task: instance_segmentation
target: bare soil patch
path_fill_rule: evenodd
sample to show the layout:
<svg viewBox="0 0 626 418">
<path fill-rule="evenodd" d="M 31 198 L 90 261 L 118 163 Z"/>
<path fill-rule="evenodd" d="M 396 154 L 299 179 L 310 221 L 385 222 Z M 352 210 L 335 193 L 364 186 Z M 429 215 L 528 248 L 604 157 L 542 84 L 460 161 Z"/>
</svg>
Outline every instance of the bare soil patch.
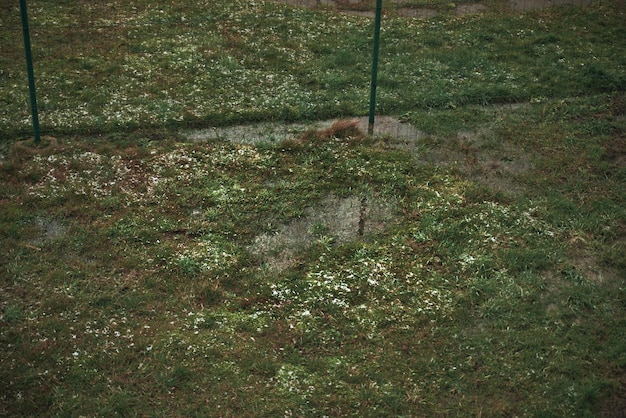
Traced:
<svg viewBox="0 0 626 418">
<path fill-rule="evenodd" d="M 458 132 L 457 137 L 441 138 L 430 138 L 426 141 L 432 141 L 427 148 L 423 150 L 423 160 L 458 172 L 464 176 L 495 191 L 507 194 L 514 194 L 520 191 L 520 185 L 515 181 L 515 177 L 531 170 L 533 166 L 530 155 L 524 150 L 511 144 L 503 143 L 493 144 L 488 129 L 476 132 Z"/>
<path fill-rule="evenodd" d="M 443 6 L 437 5 L 414 6 L 406 5 L 406 1 L 400 0 L 392 0 L 393 7 L 383 9 L 383 13 L 408 18 L 431 18 L 443 13 L 451 14 L 455 16 L 461 16 L 486 13 L 492 7 L 486 2 L 459 3 L 451 2 Z M 372 7 L 372 2 L 368 0 L 275 0 L 282 3 L 314 9 L 332 10 L 353 15 L 374 18 L 375 12 Z M 593 0 L 507 0 L 504 4 L 504 10 L 519 12 L 548 8 L 556 6 L 580 6 L 593 4 Z"/>
</svg>

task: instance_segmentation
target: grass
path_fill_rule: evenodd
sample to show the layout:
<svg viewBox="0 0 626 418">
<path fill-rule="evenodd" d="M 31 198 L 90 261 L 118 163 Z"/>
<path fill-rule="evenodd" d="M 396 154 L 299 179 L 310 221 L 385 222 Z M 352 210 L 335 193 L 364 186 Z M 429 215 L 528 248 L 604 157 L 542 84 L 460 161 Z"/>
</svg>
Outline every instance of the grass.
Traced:
<svg viewBox="0 0 626 418">
<path fill-rule="evenodd" d="M 161 5 L 146 1 L 127 6 L 114 3 L 78 6 L 64 2 L 33 2 L 30 6 L 32 44 L 43 133 L 118 131 L 122 128 L 224 125 L 261 120 L 316 120 L 338 116 L 367 114 L 373 19 L 292 7 L 269 1 L 252 2 L 242 0 Z M 475 104 L 513 103 L 623 90 L 625 83 L 625 37 L 622 12 L 618 7 L 607 4 L 593 8 L 563 8 L 524 14 L 493 14 L 424 20 L 386 17 L 383 25 L 379 71 L 379 112 L 398 115 L 424 108 L 440 109 Z M 29 129 L 28 90 L 25 80 L 19 11 L 16 5 L 5 7 L 0 27 L 3 49 L 0 59 L 1 136 L 20 139 Z"/>
<path fill-rule="evenodd" d="M 29 151 L 15 146 L 3 163 L 3 220 L 2 379 L 8 383 L 2 399 L 4 413 L 11 415 L 211 414 L 224 415 L 433 415 L 456 414 L 557 415 L 610 413 L 623 388 L 624 346 L 624 226 L 623 163 L 616 163 L 615 155 L 623 155 L 623 115 L 617 113 L 624 93 L 571 99 L 566 107 L 558 100 L 521 107 L 483 126 L 484 136 L 496 135 L 503 140 L 482 150 L 478 138 L 467 159 L 505 151 L 524 141 L 533 168 L 512 177 L 521 191 L 507 194 L 471 178 L 471 167 L 449 168 L 422 160 L 442 147 L 459 147 L 450 137 L 436 135 L 413 154 L 396 149 L 391 143 L 337 139 L 329 131 L 305 135 L 306 141 L 253 146 L 216 141 L 197 144 L 162 139 L 140 145 L 130 141 L 64 138 L 59 144 Z M 314 240 L 293 252 L 293 261 L 277 269 L 251 249 L 257 236 L 299 218 L 326 195 L 363 195 L 395 202 L 395 217 L 379 232 L 333 244 L 333 231 L 321 224 L 311 224 Z M 592 131 L 580 135 L 580 125 L 613 124 L 613 135 Z M 554 141 L 555 123 L 567 146 Z M 575 115 L 546 118 L 546 114 L 558 111 Z M 509 138 L 507 132 L 525 132 Z"/>
<path fill-rule="evenodd" d="M 621 12 L 603 6 L 514 16 L 388 22 L 387 39 L 402 39 L 411 29 L 424 31 L 412 44 L 388 42 L 381 87 L 381 104 L 423 130 L 425 138 L 409 146 L 393 138 L 368 138 L 347 122 L 281 142 L 186 141 L 176 128 L 174 105 L 159 100 L 164 91 L 197 70 L 199 84 L 209 76 L 222 81 L 201 87 L 223 99 L 240 94 L 240 103 L 228 105 L 213 101 L 181 125 L 324 116 L 358 110 L 365 91 L 355 80 L 366 77 L 366 24 L 355 18 L 295 9 L 261 2 L 210 2 L 202 12 L 177 2 L 163 9 L 135 1 L 136 11 L 93 4 L 88 16 L 98 16 L 103 37 L 113 42 L 120 27 L 137 38 L 136 52 L 72 62 L 50 49 L 48 74 L 58 74 L 59 66 L 78 65 L 82 72 L 40 83 L 45 97 L 69 80 L 84 86 L 70 96 L 57 125 L 44 118 L 49 136 L 38 146 L 18 141 L 26 127 L 8 89 L 20 70 L 3 48 L 1 92 L 7 100 L 0 166 L 0 332 L 0 416 L 210 415 L 215 416 L 615 416 L 624 411 L 626 309 L 625 185 L 625 96 L 620 50 Z M 180 15 L 224 23 L 219 30 L 190 32 L 198 41 L 212 35 L 217 49 L 203 51 L 228 74 L 204 74 L 197 61 L 166 60 L 159 48 L 176 48 L 177 38 L 161 31 L 180 30 Z M 32 4 L 42 28 L 68 27 L 71 15 Z M 155 65 L 127 86 L 121 61 L 148 56 Z M 572 71 L 550 61 L 558 54 L 573 68 L 585 61 L 580 45 L 592 48 L 597 68 Z M 470 74 L 454 58 L 487 70 L 451 89 L 450 74 Z M 167 91 L 189 110 L 201 103 L 181 86 Z M 294 83 L 266 95 L 277 107 L 252 106 L 270 87 L 289 78 Z M 128 122 L 111 112 L 113 95 L 126 98 Z M 134 104 L 156 108 L 154 119 L 145 119 Z M 310 57 L 302 67 L 289 64 L 295 53 Z M 84 99 L 89 117 L 71 117 Z M 335 35 L 344 24 L 354 30 L 340 40 Z M 100 51 L 87 38 L 80 41 L 86 51 Z M 267 13 L 267 26 L 251 18 L 259 12 Z M 272 41 L 261 51 L 252 37 Z M 502 73 L 525 81 L 515 88 Z M 167 27 L 134 22 L 178 22 Z M 244 31 L 254 21 L 256 33 Z"/>
</svg>

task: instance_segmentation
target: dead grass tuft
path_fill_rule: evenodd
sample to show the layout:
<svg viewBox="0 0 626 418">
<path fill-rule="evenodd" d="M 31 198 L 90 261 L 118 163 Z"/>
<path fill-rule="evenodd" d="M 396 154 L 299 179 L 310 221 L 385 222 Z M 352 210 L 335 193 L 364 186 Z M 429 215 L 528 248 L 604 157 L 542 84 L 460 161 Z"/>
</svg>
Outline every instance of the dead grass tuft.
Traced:
<svg viewBox="0 0 626 418">
<path fill-rule="evenodd" d="M 334 122 L 329 129 L 321 131 L 321 136 L 328 138 L 347 139 L 358 136 L 363 136 L 363 132 L 359 128 L 359 119 L 344 119 Z"/>
<path fill-rule="evenodd" d="M 334 122 L 329 128 L 322 130 L 309 130 L 303 134 L 300 140 L 303 143 L 320 142 L 325 142 L 335 140 L 344 141 L 350 145 L 354 145 L 362 143 L 366 136 L 359 126 L 360 124 L 358 119 L 342 119 Z"/>
</svg>

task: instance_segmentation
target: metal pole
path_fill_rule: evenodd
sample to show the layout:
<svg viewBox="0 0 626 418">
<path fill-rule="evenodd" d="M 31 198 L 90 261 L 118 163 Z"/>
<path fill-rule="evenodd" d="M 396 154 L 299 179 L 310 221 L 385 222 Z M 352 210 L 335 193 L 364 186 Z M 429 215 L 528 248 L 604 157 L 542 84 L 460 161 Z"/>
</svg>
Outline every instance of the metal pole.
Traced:
<svg viewBox="0 0 626 418">
<path fill-rule="evenodd" d="M 373 57 L 372 64 L 372 72 L 370 92 L 370 104 L 369 115 L 368 134 L 372 136 L 374 129 L 376 98 L 377 75 L 378 69 L 378 61 L 380 37 L 380 32 L 382 9 L 382 0 L 377 0 L 376 7 L 374 41 Z"/>
<path fill-rule="evenodd" d="M 32 117 L 34 136 L 35 144 L 40 144 L 40 132 L 37 105 L 35 86 L 34 70 L 33 69 L 28 20 L 26 2 L 26 0 L 20 0 L 20 4 L 25 52 L 28 76 Z"/>
</svg>

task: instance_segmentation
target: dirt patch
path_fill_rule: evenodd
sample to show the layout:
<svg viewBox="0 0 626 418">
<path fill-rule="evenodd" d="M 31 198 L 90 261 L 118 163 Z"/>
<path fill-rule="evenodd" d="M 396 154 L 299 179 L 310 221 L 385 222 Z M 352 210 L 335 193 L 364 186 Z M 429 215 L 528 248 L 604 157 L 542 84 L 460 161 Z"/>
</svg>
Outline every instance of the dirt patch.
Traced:
<svg viewBox="0 0 626 418">
<path fill-rule="evenodd" d="M 480 3 L 473 3 L 469 4 L 460 4 L 455 7 L 455 16 L 461 16 L 473 14 L 481 14 L 487 12 L 489 8 L 486 4 Z"/>
<path fill-rule="evenodd" d="M 375 17 L 375 11 L 372 7 L 371 2 L 366 0 L 275 0 L 278 2 L 300 7 L 312 9 L 331 10 L 341 13 L 362 17 L 371 18 Z M 382 10 L 384 15 L 390 14 L 408 18 L 431 18 L 437 16 L 442 11 L 433 7 L 407 7 L 401 6 L 402 2 L 397 0 L 390 2 L 395 4 L 391 9 L 387 7 Z M 466 4 L 464 7 L 455 7 L 452 11 L 458 15 L 462 14 L 477 13 L 471 10 L 483 9 L 472 6 L 468 8 Z M 450 11 L 449 6 L 446 10 Z M 484 10 L 487 9 L 485 5 Z"/>
<path fill-rule="evenodd" d="M 568 240 L 568 248 L 569 255 L 568 259 L 575 271 L 579 272 L 581 276 L 598 286 L 614 286 L 619 283 L 620 276 L 618 272 L 606 266 L 594 251 L 588 246 L 587 241 L 583 235 L 573 235 Z"/>
<path fill-rule="evenodd" d="M 295 254 L 299 251 L 317 242 L 328 244 L 341 244 L 360 239 L 368 235 L 381 231 L 394 220 L 394 205 L 390 201 L 364 196 L 353 196 L 341 198 L 334 196 L 329 196 L 317 205 L 307 209 L 304 216 L 289 223 L 273 234 L 264 234 L 257 237 L 249 249 L 253 254 L 257 256 L 272 270 L 282 270 L 294 265 L 296 261 Z"/>
<path fill-rule="evenodd" d="M 626 137 L 620 137 L 606 144 L 604 152 L 602 156 L 602 160 L 608 163 L 616 172 L 625 168 L 626 168 Z"/>
<path fill-rule="evenodd" d="M 626 397 L 623 396 L 623 393 L 617 393 L 601 401 L 598 410 L 598 417 L 605 418 L 626 418 Z M 626 369 L 622 368 L 622 370 L 618 370 L 617 373 L 621 373 L 621 388 L 622 392 L 626 386 Z"/>
<path fill-rule="evenodd" d="M 375 119 L 373 134 L 375 136 L 383 137 L 386 136 L 397 139 L 402 139 L 414 141 L 418 141 L 424 137 L 424 133 L 409 123 L 402 122 L 395 117 L 389 116 L 377 116 Z M 367 132 L 369 123 L 369 117 L 360 117 L 358 118 L 359 127 L 363 132 Z"/>
<path fill-rule="evenodd" d="M 520 12 L 547 8 L 559 6 L 575 6 L 590 5 L 594 2 L 585 0 L 510 0 L 506 1 L 506 8 L 512 11 Z"/>
<path fill-rule="evenodd" d="M 506 194 L 515 194 L 521 191 L 522 187 L 515 180 L 516 176 L 529 172 L 533 167 L 530 156 L 527 151 L 506 143 L 494 142 L 488 129 L 476 132 L 459 132 L 456 137 L 442 138 L 429 138 L 425 140 L 427 146 L 420 149 L 422 160 L 434 164 L 456 171 L 465 177 L 487 187 L 492 190 Z"/>
<path fill-rule="evenodd" d="M 58 151 L 60 147 L 56 138 L 48 136 L 43 136 L 39 144 L 35 143 L 34 140 L 17 141 L 10 150 L 9 156 L 19 159 L 31 157 L 35 155 L 39 155 Z"/>
<path fill-rule="evenodd" d="M 320 129 L 331 125 L 328 121 L 322 121 L 308 124 L 304 123 L 281 124 L 273 123 L 262 123 L 224 127 L 219 127 L 183 132 L 183 137 L 192 142 L 203 142 L 211 140 L 222 140 L 237 143 L 277 143 L 287 139 L 292 139 L 300 136 L 309 129 Z"/>
<path fill-rule="evenodd" d="M 450 2 L 440 7 L 432 6 L 406 6 L 404 0 L 391 0 L 392 7 L 383 6 L 383 14 L 395 15 L 408 18 L 433 18 L 443 13 L 461 16 L 490 12 L 490 6 L 488 2 L 461 3 Z M 373 18 L 375 14 L 371 1 L 367 0 L 275 0 L 275 1 L 295 6 L 313 9 L 331 10 L 352 15 Z M 594 4 L 594 0 L 508 0 L 503 4 L 506 11 L 521 12 L 548 8 L 556 6 L 581 6 Z"/>
</svg>

